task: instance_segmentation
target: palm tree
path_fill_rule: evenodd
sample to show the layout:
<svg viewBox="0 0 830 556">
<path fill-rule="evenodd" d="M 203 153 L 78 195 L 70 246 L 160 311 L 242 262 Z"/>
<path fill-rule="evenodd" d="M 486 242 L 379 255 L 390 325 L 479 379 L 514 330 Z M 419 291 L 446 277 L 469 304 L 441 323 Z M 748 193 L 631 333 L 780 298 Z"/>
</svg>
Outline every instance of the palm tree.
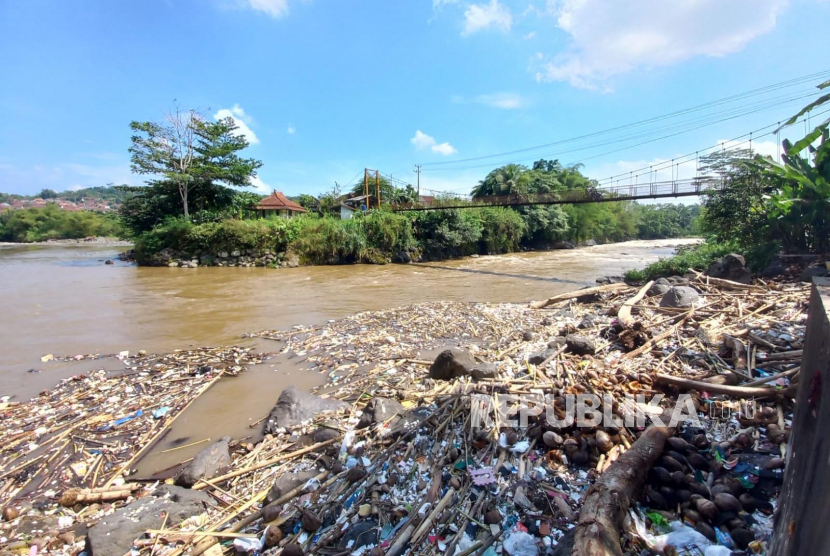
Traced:
<svg viewBox="0 0 830 556">
<path fill-rule="evenodd" d="M 521 196 L 527 194 L 527 185 L 528 179 L 525 166 L 515 164 L 509 164 L 492 171 L 477 185 L 472 189 L 472 197 L 476 198 L 492 196 L 518 195 Z"/>
</svg>

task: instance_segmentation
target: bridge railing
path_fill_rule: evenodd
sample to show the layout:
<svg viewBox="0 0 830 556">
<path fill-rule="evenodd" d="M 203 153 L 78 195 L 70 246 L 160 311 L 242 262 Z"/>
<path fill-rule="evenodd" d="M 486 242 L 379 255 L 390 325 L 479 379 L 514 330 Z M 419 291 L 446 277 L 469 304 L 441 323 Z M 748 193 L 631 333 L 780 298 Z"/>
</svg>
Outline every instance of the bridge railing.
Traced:
<svg viewBox="0 0 830 556">
<path fill-rule="evenodd" d="M 479 206 L 518 206 L 540 204 L 572 204 L 629 200 L 679 196 L 700 195 L 711 189 L 719 189 L 723 186 L 719 182 L 701 178 L 687 179 L 637 184 L 616 184 L 611 186 L 591 187 L 584 189 L 563 190 L 549 193 L 529 194 L 516 194 L 505 196 L 495 196 L 479 197 L 468 201 L 450 200 L 433 204 L 429 206 L 410 203 L 395 206 L 393 210 L 435 210 L 443 208 L 463 208 Z"/>
</svg>

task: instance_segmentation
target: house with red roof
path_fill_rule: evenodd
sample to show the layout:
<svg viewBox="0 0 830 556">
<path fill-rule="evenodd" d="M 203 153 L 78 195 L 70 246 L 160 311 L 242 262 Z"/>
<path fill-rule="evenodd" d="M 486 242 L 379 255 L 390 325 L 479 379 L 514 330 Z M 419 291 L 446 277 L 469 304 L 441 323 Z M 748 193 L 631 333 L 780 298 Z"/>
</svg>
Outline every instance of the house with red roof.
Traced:
<svg viewBox="0 0 830 556">
<path fill-rule="evenodd" d="M 305 208 L 287 198 L 280 192 L 274 190 L 272 194 L 259 202 L 254 208 L 261 216 L 266 216 L 275 215 L 284 218 L 290 218 L 308 212 Z"/>
</svg>

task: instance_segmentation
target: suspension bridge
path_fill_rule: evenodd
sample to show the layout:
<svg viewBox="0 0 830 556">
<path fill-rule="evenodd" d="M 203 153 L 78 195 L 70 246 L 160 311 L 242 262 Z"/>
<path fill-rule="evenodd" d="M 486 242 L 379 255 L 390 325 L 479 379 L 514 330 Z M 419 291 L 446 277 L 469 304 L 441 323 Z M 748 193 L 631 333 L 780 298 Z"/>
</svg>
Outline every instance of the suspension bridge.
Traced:
<svg viewBox="0 0 830 556">
<path fill-rule="evenodd" d="M 658 181 L 649 183 L 605 186 L 568 190 L 539 194 L 517 194 L 506 196 L 479 197 L 469 200 L 447 201 L 437 204 L 426 205 L 415 203 L 393 205 L 394 212 L 460 209 L 483 207 L 510 207 L 536 205 L 553 205 L 595 203 L 669 198 L 701 195 L 708 191 L 721 189 L 726 186 L 718 180 L 696 178 Z"/>
</svg>

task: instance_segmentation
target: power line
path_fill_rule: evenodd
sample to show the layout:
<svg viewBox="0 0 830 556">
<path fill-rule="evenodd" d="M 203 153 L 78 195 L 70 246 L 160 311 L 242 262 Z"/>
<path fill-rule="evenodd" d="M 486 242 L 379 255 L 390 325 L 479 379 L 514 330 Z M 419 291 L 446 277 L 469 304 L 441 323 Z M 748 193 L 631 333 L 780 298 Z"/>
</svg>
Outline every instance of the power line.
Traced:
<svg viewBox="0 0 830 556">
<path fill-rule="evenodd" d="M 813 92 L 809 94 L 784 100 L 780 99 L 765 102 L 751 109 L 744 107 L 737 109 L 731 109 L 718 114 L 712 114 L 696 120 L 691 120 L 655 129 L 591 144 L 545 154 L 541 156 L 554 157 L 580 151 L 588 150 L 607 145 L 649 136 L 661 131 L 695 124 L 679 131 L 645 141 L 602 153 L 583 159 L 588 160 L 669 138 L 752 114 L 775 108 L 779 108 L 785 104 L 816 95 L 821 92 Z M 465 170 L 500 166 L 506 164 L 532 161 L 534 159 L 526 159 L 518 160 L 514 159 L 457 168 L 451 168 L 427 169 L 430 173 Z M 719 117 L 727 114 L 732 114 L 727 117 Z"/>
<path fill-rule="evenodd" d="M 662 115 L 631 123 L 549 143 L 501 153 L 450 161 L 424 163 L 423 166 L 440 166 L 487 159 L 522 153 L 549 147 L 569 142 L 602 135 L 629 128 L 643 125 L 695 112 L 716 106 L 790 87 L 820 78 L 830 74 L 830 69 L 784 81 L 712 101 L 699 105 Z"/>
</svg>

